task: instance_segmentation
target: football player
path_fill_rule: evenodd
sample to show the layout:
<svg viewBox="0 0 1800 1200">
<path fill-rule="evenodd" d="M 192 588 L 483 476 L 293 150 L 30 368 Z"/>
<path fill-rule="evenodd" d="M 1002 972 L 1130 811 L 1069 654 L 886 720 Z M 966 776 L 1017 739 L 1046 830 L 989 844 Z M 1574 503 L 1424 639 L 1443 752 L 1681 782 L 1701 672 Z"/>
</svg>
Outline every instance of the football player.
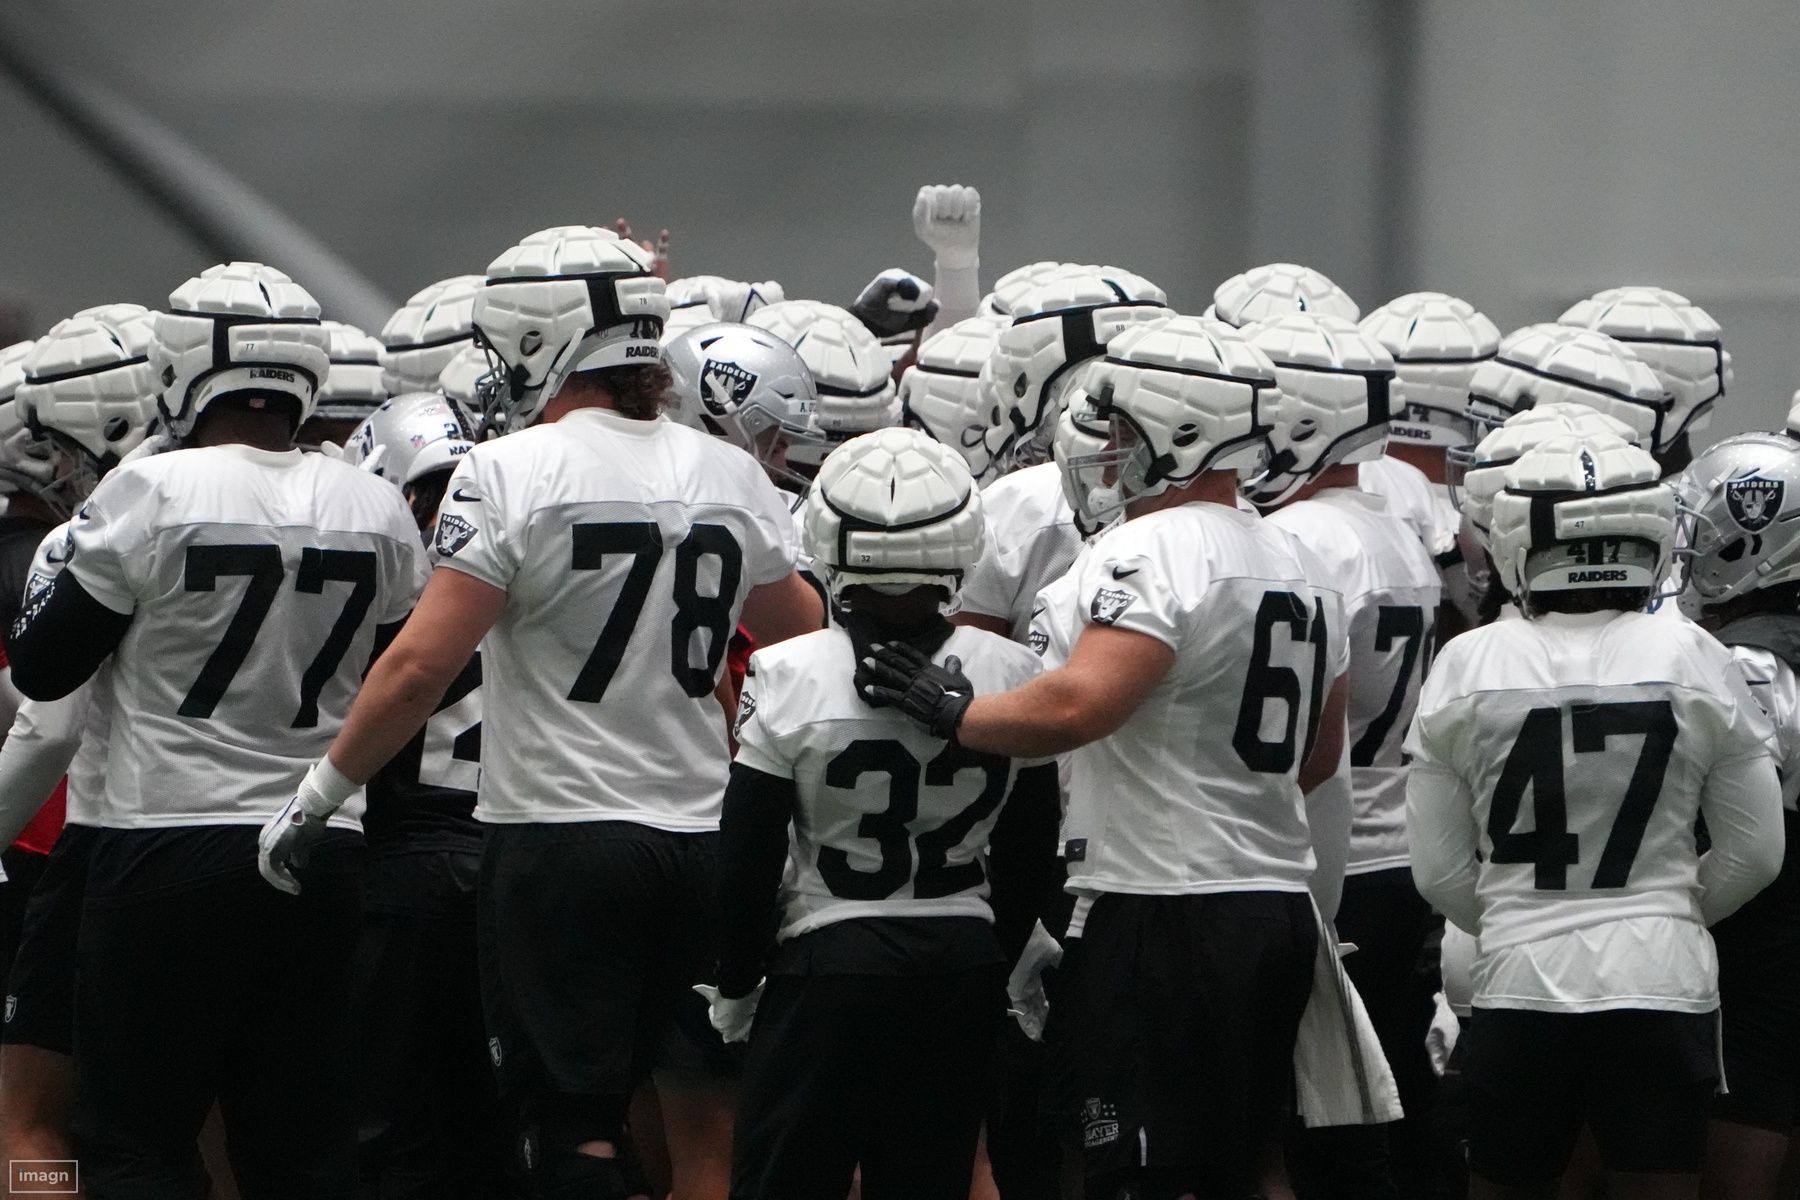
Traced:
<svg viewBox="0 0 1800 1200">
<path fill-rule="evenodd" d="M 985 535 L 978 492 L 959 455 L 916 431 L 895 429 L 853 438 L 827 460 L 806 506 L 806 536 L 837 613 L 836 626 L 755 653 L 737 722 L 738 751 L 725 800 L 716 909 L 723 934 L 714 1021 L 730 1040 L 751 1036 L 735 1145 L 732 1195 L 842 1200 L 859 1162 L 864 1195 L 961 1196 L 968 1190 L 993 1047 L 1004 1018 L 1005 963 L 1017 957 L 1046 896 L 1059 882 L 1054 855 L 1057 791 L 1055 767 L 971 750 L 920 729 L 899 711 L 871 707 L 853 689 L 855 663 L 873 641 L 901 641 L 964 672 L 985 690 L 1004 691 L 1037 675 L 1039 663 L 1029 650 L 988 633 L 953 627 L 945 617 Z"/>
<path fill-rule="evenodd" d="M 1425 1115 L 1430 1109 L 1433 1078 L 1424 1048 L 1431 1012 L 1413 1003 L 1412 976 L 1429 932 L 1430 908 L 1414 889 L 1408 869 L 1404 826 L 1405 768 L 1400 749 L 1431 654 L 1440 589 L 1435 565 L 1416 535 L 1392 513 L 1384 497 L 1361 490 L 1357 466 L 1380 458 L 1387 445 L 1395 364 L 1385 346 L 1342 318 L 1294 313 L 1244 330 L 1275 366 L 1280 389 L 1268 470 L 1245 490 L 1272 523 L 1294 535 L 1326 570 L 1322 580 L 1343 595 L 1349 643 L 1348 762 L 1353 811 L 1342 892 L 1335 914 L 1337 935 L 1358 948 L 1344 963 L 1400 1084 L 1403 1108 L 1420 1119 L 1391 1128 L 1339 1127 L 1311 1130 L 1299 1139 L 1305 1166 L 1295 1174 L 1333 1180 L 1334 1195 L 1390 1195 L 1397 1178 L 1406 1178 L 1405 1195 L 1418 1189 L 1429 1153 Z"/>
<path fill-rule="evenodd" d="M 831 448 L 859 434 L 897 424 L 899 417 L 897 394 L 890 361 L 880 342 L 857 317 L 840 307 L 815 300 L 787 300 L 758 309 L 745 323 L 774 334 L 797 352 L 812 378 L 819 398 L 814 419 L 822 440 L 789 446 L 788 465 L 810 479 Z"/>
<path fill-rule="evenodd" d="M 470 658 L 419 733 L 370 780 L 366 790 L 363 925 L 355 972 L 358 1057 L 361 1067 L 360 1171 L 370 1194 L 416 1196 L 505 1195 L 510 1149 L 485 1045 L 478 980 L 475 893 L 483 840 L 473 815 L 480 772 L 481 678 L 479 655 Z M 473 421 L 454 402 L 437 393 L 415 393 L 389 399 L 363 421 L 344 445 L 344 460 L 394 484 L 404 494 L 426 545 L 434 539 L 438 512 L 454 468 L 473 447 Z"/>
<path fill-rule="evenodd" d="M 1716 1085 L 1718 970 L 1708 925 L 1726 917 L 1774 878 L 1781 861 L 1781 793 L 1768 748 L 1770 724 L 1733 668 L 1730 652 L 1695 626 L 1641 613 L 1671 554 L 1675 500 L 1650 454 L 1608 435 L 1558 437 L 1513 463 L 1493 504 L 1492 558 L 1527 620 L 1499 621 L 1450 641 L 1434 664 L 1409 735 L 1408 838 L 1418 887 L 1456 926 L 1478 938 L 1472 1015 L 1464 1039 L 1473 1196 L 1551 1196 L 1584 1125 L 1592 1131 L 1615 1198 L 1695 1196 L 1708 1108 Z M 1713 838 L 1710 851 L 1698 854 L 1694 830 L 1699 815 Z"/>
<path fill-rule="evenodd" d="M 1296 1031 L 1309 993 L 1318 928 L 1307 891 L 1316 866 L 1303 795 L 1334 774 L 1342 751 L 1346 647 L 1340 597 L 1312 583 L 1321 569 L 1289 535 L 1236 506 L 1239 469 L 1258 470 L 1267 452 L 1275 369 L 1241 332 L 1205 319 L 1171 316 L 1123 331 L 1082 381 L 1112 433 L 1108 450 L 1071 459 L 1071 468 L 1101 467 L 1104 485 L 1076 491 L 1091 519 L 1127 518 L 1093 543 L 1072 566 L 1074 644 L 1065 664 L 1012 691 L 980 694 L 971 679 L 898 642 L 879 645 L 863 662 L 862 688 L 972 751 L 1026 757 L 1074 752 L 1062 845 L 1076 902 L 1047 1040 L 1062 1049 L 1090 1198 L 1172 1200 L 1187 1195 L 1251 1196 L 1268 1175 L 1288 1092 Z"/>
<path fill-rule="evenodd" d="M 521 1151 L 540 1195 L 628 1197 L 643 1186 L 624 1157 L 626 1099 L 645 1074 L 678 997 L 702 978 L 715 955 L 706 914 L 728 758 L 726 715 L 714 696 L 728 639 L 740 619 L 765 646 L 820 625 L 818 597 L 794 572 L 794 523 L 760 466 L 738 449 L 658 416 L 670 383 L 657 343 L 668 304 L 646 251 L 604 229 L 560 226 L 533 234 L 495 260 L 476 302 L 475 329 L 493 357 L 483 424 L 511 432 L 463 456 L 438 519 L 435 570 L 417 614 L 372 668 L 341 735 L 264 834 L 264 873 L 290 887 L 290 865 L 333 812 L 418 732 L 483 639 L 484 741 L 476 817 L 487 825 L 478 900 L 485 1021 L 503 1096 L 521 1112 Z"/>
<path fill-rule="evenodd" d="M 475 298 L 485 279 L 480 275 L 461 275 L 442 280 L 418 291 L 387 320 L 380 333 L 383 385 L 389 396 L 435 389 L 444 366 L 473 343 L 473 313 Z"/>
<path fill-rule="evenodd" d="M 336 321 L 321 321 L 329 338 L 330 369 L 317 397 L 314 414 L 302 428 L 296 440 L 303 449 L 314 450 L 327 443 L 340 449 L 358 426 L 389 398 L 380 361 L 382 342 L 353 326 Z"/>
<path fill-rule="evenodd" d="M 1689 517 L 1687 583 L 1681 606 L 1730 649 L 1755 696 L 1774 723 L 1786 835 L 1783 867 L 1775 882 L 1712 930 L 1718 954 L 1724 1070 L 1730 1090 L 1713 1101 L 1703 1194 L 1754 1200 L 1774 1200 L 1800 1111 L 1800 904 L 1800 805 L 1800 583 L 1800 443 L 1777 434 L 1744 434 L 1718 442 L 1688 465 L 1680 486 Z"/>
<path fill-rule="evenodd" d="M 0 1027 L 0 1141 L 14 1157 L 71 1158 L 70 1124 L 75 1085 L 72 1055 L 75 958 L 89 848 L 104 787 L 104 764 L 111 700 L 104 666 L 95 680 L 67 698 L 48 704 L 26 700 L 0 752 L 0 844 L 9 844 L 25 829 L 24 845 L 49 838 L 44 868 L 24 905 L 22 931 L 6 987 L 5 1021 Z M 50 469 L 41 484 L 68 502 L 79 502 L 108 471 L 142 447 L 156 416 L 156 380 L 145 356 L 150 336 L 150 313 L 134 304 L 90 309 L 53 327 L 24 363 L 24 379 L 13 401 L 37 444 L 33 455 Z M 52 530 L 39 545 L 19 605 L 46 586 L 67 561 L 67 524 Z"/>
<path fill-rule="evenodd" d="M 960 454 L 981 487 L 993 480 L 992 461 L 983 438 L 988 425 L 980 385 L 979 373 L 991 353 L 1002 326 L 985 316 L 974 316 L 934 333 L 920 345 L 916 361 L 903 373 L 898 384 L 902 425 L 921 430 Z"/>
<path fill-rule="evenodd" d="M 66 569 L 33 599 L 14 629 L 14 678 L 26 696 L 50 701 L 71 693 L 113 657 L 104 807 L 90 849 L 79 940 L 75 1133 L 85 1181 L 94 1195 L 192 1196 L 197 1190 L 195 1140 L 210 1104 L 221 1105 L 236 1170 L 246 1192 L 348 1194 L 355 1186 L 355 1116 L 348 1020 L 349 965 L 358 923 L 360 838 L 354 809 L 318 837 L 301 901 L 275 895 L 249 872 L 268 792 L 291 789 L 337 729 L 382 627 L 406 616 L 424 578 L 423 548 L 404 504 L 390 487 L 324 455 L 301 455 L 293 440 L 330 365 L 315 301 L 285 275 L 257 263 L 212 267 L 172 292 L 169 311 L 155 314 L 149 356 L 166 428 L 193 445 L 114 469 L 72 522 Z"/>
</svg>

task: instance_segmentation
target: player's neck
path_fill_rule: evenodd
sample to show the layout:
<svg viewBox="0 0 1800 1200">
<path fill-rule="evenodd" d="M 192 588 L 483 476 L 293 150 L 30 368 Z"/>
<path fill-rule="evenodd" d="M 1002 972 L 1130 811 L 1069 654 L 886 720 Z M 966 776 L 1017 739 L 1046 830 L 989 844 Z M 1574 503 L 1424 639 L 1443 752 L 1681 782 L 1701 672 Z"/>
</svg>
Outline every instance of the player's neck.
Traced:
<svg viewBox="0 0 1800 1200">
<path fill-rule="evenodd" d="M 1358 467 L 1353 464 L 1336 464 L 1326 469 L 1301 486 L 1286 503 L 1291 504 L 1310 499 L 1323 491 L 1331 489 L 1344 489 L 1357 490 L 1361 487 Z"/>
<path fill-rule="evenodd" d="M 229 445 L 242 445 L 263 451 L 280 453 L 295 449 L 294 427 L 286 418 L 278 414 L 246 411 L 209 412 L 203 415 L 192 436 L 192 444 L 201 447 Z"/>
<path fill-rule="evenodd" d="M 1440 446 L 1429 446 L 1390 441 L 1386 452 L 1388 456 L 1416 467 L 1434 484 L 1445 484 L 1447 480 L 1444 448 Z"/>
<path fill-rule="evenodd" d="M 1195 502 L 1206 502 L 1236 508 L 1238 493 L 1238 478 L 1234 471 L 1213 470 L 1204 472 L 1185 485 L 1170 488 L 1154 496 L 1131 500 L 1127 506 L 1127 518 L 1133 518 Z"/>
</svg>

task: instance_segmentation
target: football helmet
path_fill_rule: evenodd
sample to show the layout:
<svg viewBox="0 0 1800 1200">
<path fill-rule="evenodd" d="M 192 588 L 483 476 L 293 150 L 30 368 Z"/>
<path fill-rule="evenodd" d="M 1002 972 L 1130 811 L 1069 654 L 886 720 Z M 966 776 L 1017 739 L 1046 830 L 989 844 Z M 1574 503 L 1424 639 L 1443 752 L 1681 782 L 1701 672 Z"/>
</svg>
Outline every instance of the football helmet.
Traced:
<svg viewBox="0 0 1800 1200">
<path fill-rule="evenodd" d="M 678 413 L 685 422 L 727 440 L 757 459 L 772 479 L 805 488 L 806 478 L 786 466 L 785 455 L 796 445 L 814 445 L 824 441 L 814 421 L 819 396 L 811 376 L 796 350 L 770 331 L 744 324 L 717 321 L 688 330 L 664 345 L 664 357 L 673 378 Z"/>
<path fill-rule="evenodd" d="M 1395 373 L 1394 359 L 1382 345 L 1346 319 L 1313 313 L 1292 313 L 1242 330 L 1275 367 L 1280 396 L 1272 408 L 1271 456 L 1264 473 L 1245 484 L 1246 497 L 1262 508 L 1281 505 L 1304 484 L 1332 465 L 1368 462 L 1381 456 L 1387 444 L 1391 386 Z"/>
<path fill-rule="evenodd" d="M 434 389 L 439 374 L 446 363 L 472 341 L 474 300 L 484 283 L 484 276 L 471 274 L 446 278 L 418 291 L 386 321 L 380 333 L 383 386 L 390 396 Z"/>
<path fill-rule="evenodd" d="M 335 321 L 321 321 L 329 339 L 328 352 L 331 364 L 328 380 L 319 388 L 313 416 L 343 420 L 363 420 L 388 398 L 381 361 L 382 343 L 355 326 Z"/>
<path fill-rule="evenodd" d="M 1364 333 L 1382 344 L 1395 359 L 1397 375 L 1393 388 L 1394 416 L 1390 423 L 1390 437 L 1397 443 L 1436 447 L 1467 446 L 1470 433 L 1466 412 L 1470 382 L 1478 366 L 1496 353 L 1500 340 L 1498 328 L 1465 300 L 1435 292 L 1414 292 L 1396 298 L 1362 319 L 1360 326 Z"/>
<path fill-rule="evenodd" d="M 1244 474 L 1263 470 L 1268 452 L 1278 388 L 1274 366 L 1244 333 L 1220 322 L 1195 317 L 1171 316 L 1128 328 L 1109 343 L 1105 357 L 1090 364 L 1081 377 L 1081 388 L 1092 400 L 1095 417 L 1109 422 L 1108 448 L 1092 454 L 1069 454 L 1064 472 L 1075 476 L 1070 501 L 1090 527 L 1104 525 L 1135 499 L 1149 497 L 1188 482 L 1206 470 L 1229 470 Z M 1096 477 L 1103 481 L 1099 486 L 1085 486 Z"/>
<path fill-rule="evenodd" d="M 473 422 L 461 405 L 436 391 L 402 394 L 383 403 L 357 427 L 345 444 L 343 460 L 403 488 L 436 471 L 451 471 L 474 444 Z"/>
<path fill-rule="evenodd" d="M 1583 404 L 1552 401 L 1513 415 L 1499 428 L 1487 434 L 1475 448 L 1466 470 L 1452 469 L 1448 475 L 1450 496 L 1483 550 L 1489 550 L 1493 499 L 1504 485 L 1506 470 L 1527 452 L 1556 437 L 1607 435 L 1635 445 L 1638 434 L 1628 425 Z"/>
<path fill-rule="evenodd" d="M 1643 449 L 1661 450 L 1671 398 L 1661 382 L 1630 348 L 1605 335 L 1560 324 L 1544 323 L 1521 328 L 1503 338 L 1494 358 L 1480 365 L 1471 380 L 1467 413 L 1474 423 L 1475 441 L 1519 411 L 1547 402 L 1581 403 L 1606 413 L 1630 425 Z M 1456 459 L 1461 451 L 1452 448 L 1449 456 Z"/>
<path fill-rule="evenodd" d="M 1086 496 L 1094 488 L 1106 485 L 1102 473 L 1073 466 L 1078 461 L 1090 461 L 1105 450 L 1110 437 L 1108 422 L 1099 415 L 1091 398 L 1079 381 L 1066 397 L 1053 442 L 1053 459 L 1060 473 L 1063 495 L 1073 514 L 1073 522 L 1084 539 L 1093 538 L 1103 527 L 1084 516 L 1092 507 Z M 1092 364 L 1082 372 L 1081 381 L 1092 368 Z"/>
<path fill-rule="evenodd" d="M 1250 269 L 1221 283 L 1215 291 L 1213 304 L 1205 315 L 1237 328 L 1296 312 L 1337 316 L 1355 323 L 1361 314 L 1355 302 L 1331 280 L 1316 270 L 1292 263 L 1273 263 Z"/>
<path fill-rule="evenodd" d="M 1051 261 L 1040 261 L 1016 268 L 1001 276 L 995 283 L 993 289 L 980 301 L 977 315 L 1000 326 L 1008 325 L 1019 314 L 1017 304 L 1020 298 L 1037 285 L 1064 271 L 1076 268 L 1079 264 Z"/>
<path fill-rule="evenodd" d="M 1602 588 L 1656 590 L 1672 556 L 1676 503 L 1673 489 L 1659 481 L 1659 467 L 1651 453 L 1607 434 L 1562 435 L 1538 445 L 1505 470 L 1505 485 L 1493 500 L 1490 544 L 1499 578 L 1527 616 L 1534 615 L 1533 597 L 1545 592 Z"/>
<path fill-rule="evenodd" d="M 1684 610 L 1714 606 L 1756 590 L 1800 579 L 1800 442 L 1781 434 L 1747 433 L 1721 440 L 1699 456 L 1685 469 L 1676 488 L 1683 507 L 1687 591 L 1682 596 Z"/>
<path fill-rule="evenodd" d="M 149 358 L 160 391 L 159 408 L 169 433 L 185 439 L 206 407 L 221 396 L 242 392 L 277 393 L 299 401 L 301 424 L 312 415 L 317 391 L 329 376 L 329 338 L 319 319 L 319 306 L 311 295 L 282 272 L 258 263 L 236 262 L 212 266 L 171 292 L 168 311 L 154 313 Z"/>
<path fill-rule="evenodd" d="M 1722 348 L 1720 325 L 1707 312 L 1678 293 L 1658 287 L 1630 286 L 1607 289 L 1573 306 L 1558 318 L 1559 323 L 1599 331 L 1628 346 L 1655 373 L 1673 400 L 1658 442 L 1659 448 L 1671 444 L 1688 431 L 1704 428 L 1733 378 L 1729 353 Z"/>
<path fill-rule="evenodd" d="M 455 402 L 465 413 L 472 414 L 479 411 L 479 383 L 489 370 L 487 356 L 481 348 L 471 343 L 459 350 L 441 370 L 435 389 Z"/>
<path fill-rule="evenodd" d="M 488 352 L 491 372 L 482 383 L 482 430 L 520 430 L 534 421 L 572 373 L 661 361 L 659 340 L 669 308 L 663 281 L 652 273 L 652 254 L 637 243 L 599 227 L 560 226 L 533 233 L 490 263 L 486 282 L 475 297 L 473 321 L 476 339 Z"/>
<path fill-rule="evenodd" d="M 900 423 L 919 429 L 960 453 L 979 483 L 988 481 L 993 463 L 983 436 L 988 428 L 980 385 L 980 372 L 993 349 L 1002 327 L 984 317 L 971 317 L 935 334 L 921 343 L 915 364 L 906 370 L 899 381 Z"/>
<path fill-rule="evenodd" d="M 747 324 L 775 334 L 797 351 L 811 375 L 818 395 L 816 424 L 826 441 L 793 447 L 800 452 L 791 461 L 805 463 L 829 448 L 856 435 L 896 424 L 899 410 L 888 353 L 863 323 L 846 309 L 819 301 L 787 300 L 765 306 L 751 315 Z"/>
<path fill-rule="evenodd" d="M 1164 290 L 1138 275 L 1112 267 L 1078 266 L 1056 273 L 1022 293 L 1014 303 L 1014 324 L 1002 330 L 982 371 L 980 384 L 987 406 L 986 448 L 999 473 L 1049 460 L 1062 394 L 1073 366 L 1105 353 L 1109 339 L 1126 327 L 1169 315 Z"/>
<path fill-rule="evenodd" d="M 815 572 L 820 573 L 834 607 L 843 607 L 842 592 L 852 585 L 867 585 L 886 592 L 901 593 L 923 584 L 943 587 L 949 596 L 945 609 L 953 608 L 966 573 L 979 561 L 987 534 L 979 492 L 961 456 L 919 430 L 890 428 L 849 439 L 825 461 L 803 507 L 802 529 Z"/>
<path fill-rule="evenodd" d="M 41 475 L 34 490 L 60 512 L 72 512 L 109 470 L 146 439 L 157 416 L 156 378 L 148 359 L 153 317 L 149 310 L 134 304 L 117 304 L 83 310 L 52 327 L 23 361 L 23 377 L 13 400 L 31 436 L 43 444 L 34 456 L 50 465 L 48 476 Z"/>
</svg>

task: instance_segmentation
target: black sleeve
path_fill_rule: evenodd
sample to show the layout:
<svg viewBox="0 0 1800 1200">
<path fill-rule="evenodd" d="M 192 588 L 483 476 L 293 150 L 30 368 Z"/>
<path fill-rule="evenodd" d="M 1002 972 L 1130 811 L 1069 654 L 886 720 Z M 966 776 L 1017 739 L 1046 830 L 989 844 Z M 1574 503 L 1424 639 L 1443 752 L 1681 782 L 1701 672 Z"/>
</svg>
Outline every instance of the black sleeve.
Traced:
<svg viewBox="0 0 1800 1200">
<path fill-rule="evenodd" d="M 995 934 L 1009 963 L 1017 961 L 1037 920 L 1047 912 L 1067 874 L 1056 852 L 1060 812 L 1060 783 L 1055 763 L 1021 769 L 993 830 L 989 846 L 990 902 L 995 914 Z"/>
<path fill-rule="evenodd" d="M 51 701 L 65 697 L 86 681 L 118 646 L 132 622 L 132 614 L 119 614 L 93 598 L 68 571 L 62 572 L 50 586 L 34 598 L 15 623 L 8 651 L 13 683 L 21 693 L 34 700 Z"/>
<path fill-rule="evenodd" d="M 734 762 L 723 802 L 714 906 L 720 949 L 718 988 L 729 999 L 749 995 L 764 975 L 764 965 L 777 929 L 779 888 L 786 862 L 789 826 L 796 808 L 797 794 L 794 782 Z"/>
</svg>

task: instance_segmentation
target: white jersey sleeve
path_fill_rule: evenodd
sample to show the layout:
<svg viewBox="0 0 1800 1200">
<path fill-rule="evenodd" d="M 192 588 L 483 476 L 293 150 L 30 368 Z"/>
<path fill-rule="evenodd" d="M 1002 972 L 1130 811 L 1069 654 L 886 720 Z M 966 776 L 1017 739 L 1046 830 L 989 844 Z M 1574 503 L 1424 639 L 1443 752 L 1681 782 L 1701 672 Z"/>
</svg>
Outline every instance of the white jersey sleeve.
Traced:
<svg viewBox="0 0 1800 1200">
<path fill-rule="evenodd" d="M 1634 995 L 1643 1003 L 1701 1011 L 1716 1000 L 1716 984 L 1708 971 L 1673 970 L 1669 964 L 1707 964 L 1712 954 L 1704 923 L 1695 823 L 1710 788 L 1745 764 L 1768 760 L 1769 722 L 1733 669 L 1729 652 L 1697 627 L 1642 614 L 1603 613 L 1496 623 L 1461 636 L 1446 646 L 1426 684 L 1408 743 L 1416 772 L 1446 776 L 1455 785 L 1433 791 L 1467 814 L 1431 813 L 1434 827 L 1465 822 L 1474 841 L 1478 1004 L 1577 1009 Z M 1413 847 L 1421 877 L 1443 876 L 1432 843 Z"/>
<path fill-rule="evenodd" d="M 848 634 L 830 628 L 760 650 L 753 657 L 738 711 L 739 764 L 795 782 L 797 806 L 791 828 L 780 937 L 784 940 L 838 921 L 866 917 L 974 916 L 992 920 L 985 863 L 987 842 L 1019 770 L 1029 762 L 970 751 L 956 743 L 933 737 L 895 709 L 868 706 L 853 689 L 854 654 Z M 933 657 L 938 663 L 955 654 L 979 693 L 1001 692 L 1022 685 L 1039 672 L 1035 656 L 1016 644 L 978 629 L 958 628 Z"/>
<path fill-rule="evenodd" d="M 1311 744 L 1324 696 L 1347 657 L 1341 596 L 1313 582 L 1320 573 L 1302 561 L 1303 550 L 1287 535 L 1253 515 L 1219 505 L 1194 503 L 1129 520 L 1100 536 L 1076 562 L 1068 622 L 1083 631 L 1098 624 L 1155 638 L 1175 650 L 1175 663 L 1120 730 L 1073 753 L 1066 831 L 1081 831 L 1064 842 L 1072 889 L 1163 894 L 1245 890 L 1305 891 L 1314 863 L 1297 772 Z"/>
<path fill-rule="evenodd" d="M 797 537 L 786 503 L 753 458 L 726 443 L 667 421 L 635 421 L 604 410 L 585 409 L 472 449 L 451 479 L 435 545 L 441 569 L 463 571 L 507 593 L 507 604 L 483 644 L 484 727 L 477 818 L 492 823 L 627 820 L 674 831 L 716 830 L 729 759 L 723 713 L 713 694 L 749 589 L 784 578 L 794 567 Z"/>
<path fill-rule="evenodd" d="M 1436 568 L 1420 543 L 1392 513 L 1385 497 L 1338 487 L 1275 511 L 1268 519 L 1300 540 L 1325 569 L 1325 581 L 1344 595 L 1350 649 L 1347 753 L 1354 811 L 1346 872 L 1352 875 L 1407 866 L 1405 833 L 1405 769 L 1401 745 L 1411 721 L 1431 652 L 1440 590 Z"/>
<path fill-rule="evenodd" d="M 1771 749 L 1781 780 L 1784 806 L 1791 812 L 1800 807 L 1800 683 L 1791 667 L 1772 651 L 1757 647 L 1735 645 L 1729 648 L 1750 693 L 1770 719 L 1772 727 Z"/>
<path fill-rule="evenodd" d="M 100 604 L 134 617 L 111 661 L 112 720 L 106 770 L 104 823 L 130 827 L 260 823 L 330 744 L 357 690 L 373 649 L 376 626 L 400 620 L 415 602 L 427 566 L 409 507 L 392 485 L 328 457 L 230 445 L 170 452 L 116 468 L 73 521 L 67 570 Z M 348 805 L 332 820 L 354 829 L 360 810 Z"/>
<path fill-rule="evenodd" d="M 1062 490 L 1061 470 L 1052 462 L 1009 473 L 982 492 L 982 506 L 989 533 L 980 562 L 969 572 L 961 595 L 963 611 L 1004 619 L 1014 640 L 1025 640 L 1031 621 L 1035 598 L 1042 588 L 1068 571 L 1084 544 Z"/>
</svg>

